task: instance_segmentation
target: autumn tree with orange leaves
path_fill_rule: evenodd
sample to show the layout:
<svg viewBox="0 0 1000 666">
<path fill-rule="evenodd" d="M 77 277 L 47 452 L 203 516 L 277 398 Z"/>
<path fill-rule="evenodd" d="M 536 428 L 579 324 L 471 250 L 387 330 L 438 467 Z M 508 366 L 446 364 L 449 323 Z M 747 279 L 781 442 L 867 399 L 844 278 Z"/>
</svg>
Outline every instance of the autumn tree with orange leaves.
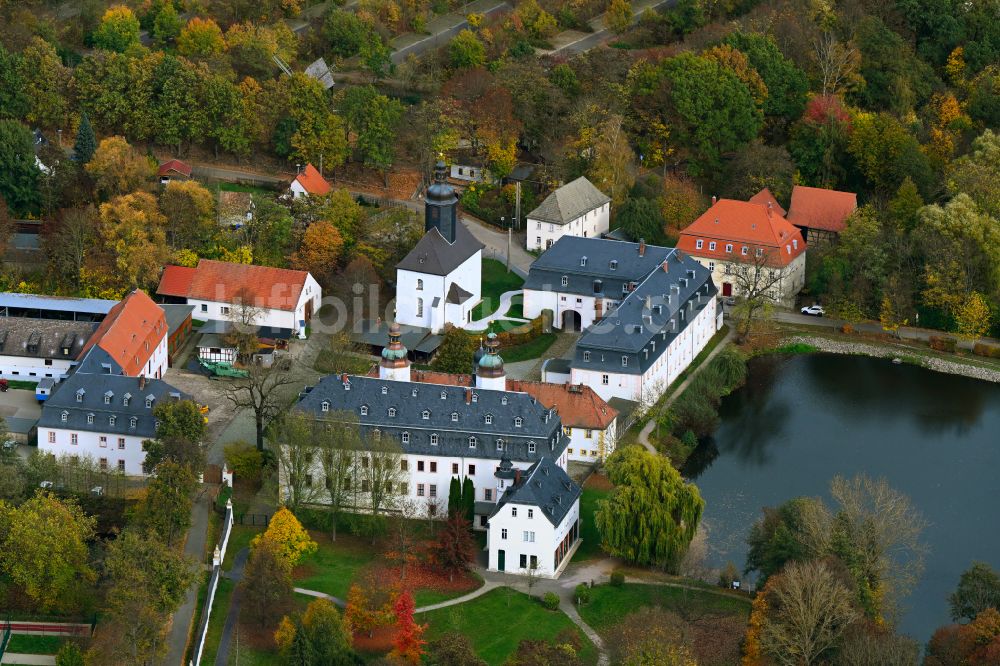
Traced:
<svg viewBox="0 0 1000 666">
<path fill-rule="evenodd" d="M 403 663 L 412 664 L 420 664 L 426 642 L 422 637 L 427 625 L 420 625 L 415 623 L 413 617 L 415 606 L 413 598 L 409 591 L 405 591 L 396 598 L 393 608 L 396 619 L 396 633 L 393 643 L 394 647 L 390 654 L 391 658 Z"/>
</svg>

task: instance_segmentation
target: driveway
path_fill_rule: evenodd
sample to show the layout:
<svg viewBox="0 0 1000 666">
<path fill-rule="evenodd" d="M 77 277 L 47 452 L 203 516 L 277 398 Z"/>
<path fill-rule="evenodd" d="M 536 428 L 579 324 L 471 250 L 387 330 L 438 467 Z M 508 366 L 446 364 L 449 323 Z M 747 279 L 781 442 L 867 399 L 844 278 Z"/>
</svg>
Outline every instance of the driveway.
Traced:
<svg viewBox="0 0 1000 666">
<path fill-rule="evenodd" d="M 462 217 L 462 221 L 475 238 L 484 244 L 483 258 L 493 258 L 506 263 L 507 259 L 508 235 L 505 231 L 492 227 L 468 215 Z M 526 278 L 531 265 L 536 258 L 526 251 L 518 235 L 512 234 L 509 240 L 510 246 L 510 262 L 512 270 L 522 278 Z"/>
<path fill-rule="evenodd" d="M 41 413 L 41 407 L 35 398 L 35 390 L 9 389 L 8 391 L 0 394 L 0 415 L 6 422 L 8 431 L 13 434 L 26 436 L 37 423 Z"/>
</svg>

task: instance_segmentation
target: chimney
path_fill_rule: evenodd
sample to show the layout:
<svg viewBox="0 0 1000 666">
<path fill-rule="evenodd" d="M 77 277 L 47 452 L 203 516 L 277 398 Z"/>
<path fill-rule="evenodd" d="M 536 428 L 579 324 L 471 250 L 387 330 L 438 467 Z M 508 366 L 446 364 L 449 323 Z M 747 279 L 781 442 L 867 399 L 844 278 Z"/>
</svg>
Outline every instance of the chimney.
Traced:
<svg viewBox="0 0 1000 666">
<path fill-rule="evenodd" d="M 767 203 L 767 211 L 768 217 L 772 217 L 773 214 L 772 203 L 773 202 L 769 201 Z"/>
<path fill-rule="evenodd" d="M 652 309 L 651 296 L 647 295 L 645 298 L 645 308 L 646 310 L 650 310 Z"/>
<path fill-rule="evenodd" d="M 343 373 L 341 376 L 341 380 L 344 385 L 348 384 L 348 377 L 347 373 Z"/>
<path fill-rule="evenodd" d="M 515 475 L 514 484 L 515 486 L 519 484 L 521 480 L 521 470 L 517 468 L 513 471 L 515 471 Z"/>
<path fill-rule="evenodd" d="M 662 268 L 665 273 L 669 273 L 669 265 L 668 260 L 665 259 L 662 264 Z"/>
<path fill-rule="evenodd" d="M 711 201 L 712 201 L 712 205 L 715 205 L 717 202 L 717 196 L 713 195 Z"/>
<path fill-rule="evenodd" d="M 640 238 L 638 252 L 640 257 L 643 257 L 644 255 L 645 250 L 646 246 L 644 238 Z"/>
<path fill-rule="evenodd" d="M 146 377 L 143 375 L 138 376 L 138 381 L 139 389 L 142 390 L 145 388 L 146 381 Z"/>
<path fill-rule="evenodd" d="M 465 393 L 465 401 L 467 405 L 470 405 L 472 400 L 472 389 L 470 388 L 466 388 Z"/>
</svg>

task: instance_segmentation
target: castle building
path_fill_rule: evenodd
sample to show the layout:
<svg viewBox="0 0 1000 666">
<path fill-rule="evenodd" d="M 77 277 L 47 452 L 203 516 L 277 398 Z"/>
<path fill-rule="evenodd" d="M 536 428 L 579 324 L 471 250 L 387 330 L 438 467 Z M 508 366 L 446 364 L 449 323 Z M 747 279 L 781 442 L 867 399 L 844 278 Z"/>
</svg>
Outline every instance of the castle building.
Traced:
<svg viewBox="0 0 1000 666">
<path fill-rule="evenodd" d="M 447 324 L 460 327 L 471 321 L 472 311 L 481 299 L 481 285 L 482 245 L 460 221 L 458 215 L 458 198 L 452 186 L 446 182 L 448 168 L 440 160 L 435 167 L 435 181 L 427 190 L 425 198 L 425 235 L 396 267 L 396 321 L 401 324 L 430 329 L 434 333 L 440 332 Z"/>
</svg>

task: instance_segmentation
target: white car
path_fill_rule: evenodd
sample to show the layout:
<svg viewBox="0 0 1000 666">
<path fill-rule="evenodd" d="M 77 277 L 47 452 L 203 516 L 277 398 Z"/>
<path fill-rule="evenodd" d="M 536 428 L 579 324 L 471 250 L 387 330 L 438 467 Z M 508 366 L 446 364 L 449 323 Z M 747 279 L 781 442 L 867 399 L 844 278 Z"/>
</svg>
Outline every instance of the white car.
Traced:
<svg viewBox="0 0 1000 666">
<path fill-rule="evenodd" d="M 40 488 L 45 489 L 52 489 L 54 486 L 53 481 L 44 480 L 39 483 Z"/>
<path fill-rule="evenodd" d="M 825 315 L 823 307 L 817 304 L 801 308 L 801 313 L 805 315 L 821 317 Z"/>
</svg>

